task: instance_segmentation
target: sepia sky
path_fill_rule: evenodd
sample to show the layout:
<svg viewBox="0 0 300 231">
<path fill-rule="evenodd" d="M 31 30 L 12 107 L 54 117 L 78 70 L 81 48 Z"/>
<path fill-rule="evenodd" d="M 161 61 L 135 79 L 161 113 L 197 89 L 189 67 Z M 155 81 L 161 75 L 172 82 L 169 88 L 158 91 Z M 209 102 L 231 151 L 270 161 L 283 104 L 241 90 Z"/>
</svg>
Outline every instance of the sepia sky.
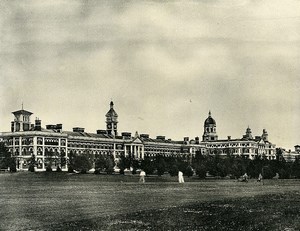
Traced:
<svg viewBox="0 0 300 231">
<path fill-rule="evenodd" d="M 69 1 L 22 1 L 0 0 L 0 131 L 10 131 L 11 112 L 20 109 L 23 101 L 25 109 L 33 112 L 32 121 L 38 116 L 42 121 L 42 125 L 62 123 L 65 131 L 77 126 L 85 128 L 87 132 L 94 132 L 98 129 L 105 129 L 105 114 L 109 109 L 109 104 L 112 98 L 119 117 L 118 131 L 149 133 L 152 138 L 161 135 L 180 141 L 185 135 L 191 138 L 203 135 L 203 124 L 210 109 L 217 124 L 217 132 L 220 138 L 226 138 L 230 135 L 234 138 L 241 138 L 248 126 L 252 129 L 253 135 L 261 135 L 264 128 L 268 131 L 270 141 L 281 147 L 292 149 L 300 140 L 300 1 L 280 0 L 260 1 L 256 0 L 222 1 L 213 0 L 191 1 L 119 1 L 115 0 L 99 1 L 95 0 Z"/>
</svg>

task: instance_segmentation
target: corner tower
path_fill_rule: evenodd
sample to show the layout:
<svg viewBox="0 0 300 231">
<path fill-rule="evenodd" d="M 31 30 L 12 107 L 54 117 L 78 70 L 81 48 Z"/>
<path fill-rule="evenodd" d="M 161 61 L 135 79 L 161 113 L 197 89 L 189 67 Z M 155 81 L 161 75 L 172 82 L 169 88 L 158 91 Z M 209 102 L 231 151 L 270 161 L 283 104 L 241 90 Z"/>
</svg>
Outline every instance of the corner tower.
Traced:
<svg viewBox="0 0 300 231">
<path fill-rule="evenodd" d="M 248 129 L 247 127 L 245 135 L 243 135 L 243 139 L 248 140 L 252 140 L 253 138 L 251 129 L 250 129 L 248 125 Z"/>
<path fill-rule="evenodd" d="M 111 100 L 110 105 L 110 109 L 106 114 L 106 129 L 108 134 L 113 135 L 117 135 L 117 131 L 118 115 L 113 108 L 114 104 Z"/>
<path fill-rule="evenodd" d="M 209 110 L 208 118 L 205 120 L 204 125 L 203 141 L 213 141 L 218 140 L 218 137 L 216 131 L 216 124 L 215 120 L 211 117 L 211 113 Z"/>
<path fill-rule="evenodd" d="M 24 110 L 22 105 L 22 109 L 11 113 L 14 115 L 14 121 L 11 122 L 11 132 L 25 131 L 29 131 L 31 128 L 30 116 L 34 113 Z"/>
</svg>

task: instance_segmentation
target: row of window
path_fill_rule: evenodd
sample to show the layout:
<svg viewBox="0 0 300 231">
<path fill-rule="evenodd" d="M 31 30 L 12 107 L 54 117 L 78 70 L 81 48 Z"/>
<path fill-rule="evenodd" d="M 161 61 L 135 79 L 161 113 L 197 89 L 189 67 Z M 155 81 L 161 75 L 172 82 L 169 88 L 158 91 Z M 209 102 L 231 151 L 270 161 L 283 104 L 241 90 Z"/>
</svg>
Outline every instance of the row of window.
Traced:
<svg viewBox="0 0 300 231">
<path fill-rule="evenodd" d="M 109 144 L 101 144 L 85 143 L 80 143 L 72 142 L 68 142 L 68 147 L 73 148 L 82 148 L 89 149 L 87 148 L 94 149 L 113 149 L 113 145 Z M 121 145 L 116 145 L 116 149 L 121 149 L 124 147 Z"/>
<path fill-rule="evenodd" d="M 217 147 L 215 148 L 220 147 L 240 147 L 238 146 L 245 147 L 249 147 L 247 146 L 253 147 L 257 147 L 257 144 L 245 143 L 225 143 L 221 144 L 213 144 L 206 146 L 210 148 Z"/>
<path fill-rule="evenodd" d="M 33 137 L 26 137 L 21 139 L 21 143 L 19 138 L 9 139 L 4 140 L 5 144 L 9 146 L 12 146 L 13 144 L 17 146 L 21 144 L 20 143 L 23 145 L 33 145 Z M 44 139 L 44 144 L 47 145 L 58 145 L 59 143 L 59 139 L 47 138 Z M 39 137 L 37 139 L 37 144 L 39 145 L 43 145 L 43 138 Z M 66 144 L 66 140 L 65 139 L 61 139 L 60 141 L 60 145 L 63 146 L 67 145 Z"/>
</svg>

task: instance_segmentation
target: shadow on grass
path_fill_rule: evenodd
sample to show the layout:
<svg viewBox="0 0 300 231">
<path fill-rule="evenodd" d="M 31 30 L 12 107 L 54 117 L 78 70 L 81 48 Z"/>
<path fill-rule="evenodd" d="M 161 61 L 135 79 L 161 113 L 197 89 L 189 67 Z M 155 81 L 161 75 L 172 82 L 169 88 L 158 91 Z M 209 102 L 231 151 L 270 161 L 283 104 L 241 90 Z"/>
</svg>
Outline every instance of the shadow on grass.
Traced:
<svg viewBox="0 0 300 231">
<path fill-rule="evenodd" d="M 42 227 L 43 230 L 137 230 L 236 230 L 300 230 L 300 193 L 289 193 L 287 194 L 277 194 L 258 196 L 249 198 L 227 199 L 210 202 L 196 203 L 184 206 L 173 207 L 169 207 L 158 209 L 147 210 L 119 215 L 98 217 L 94 219 L 84 219 L 73 222 L 66 222 L 48 227 Z"/>
</svg>

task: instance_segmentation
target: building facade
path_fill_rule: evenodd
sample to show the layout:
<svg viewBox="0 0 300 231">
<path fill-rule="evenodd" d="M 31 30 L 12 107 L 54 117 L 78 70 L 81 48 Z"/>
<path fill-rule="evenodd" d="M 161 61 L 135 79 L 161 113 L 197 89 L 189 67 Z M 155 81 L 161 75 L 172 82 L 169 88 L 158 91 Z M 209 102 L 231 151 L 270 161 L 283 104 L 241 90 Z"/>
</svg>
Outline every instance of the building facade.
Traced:
<svg viewBox="0 0 300 231">
<path fill-rule="evenodd" d="M 257 156 L 264 156 L 269 159 L 276 159 L 276 154 L 275 145 L 268 141 L 268 134 L 266 130 L 267 129 L 263 129 L 262 135 L 253 137 L 251 129 L 248 127 L 246 130 L 245 135 L 242 136 L 242 138 L 235 139 L 231 139 L 231 136 L 228 136 L 227 139 L 223 139 L 219 140 L 216 130 L 216 121 L 212 117 L 210 111 L 208 117 L 204 123 L 204 130 L 202 144 L 204 144 L 207 152 L 210 154 L 217 154 L 225 156 L 226 155 L 244 156 L 253 159 Z"/>
<path fill-rule="evenodd" d="M 296 160 L 296 158 L 299 158 L 300 156 L 300 145 L 295 145 L 294 147 L 294 151 L 292 150 L 285 150 L 287 149 L 280 148 L 281 152 L 282 155 L 284 159 L 288 162 L 292 162 Z"/>
<path fill-rule="evenodd" d="M 43 128 L 40 119 L 36 118 L 34 124 L 31 123 L 31 116 L 33 113 L 22 109 L 14 112 L 13 111 L 14 119 L 11 123 L 11 132 L 1 132 L 0 138 L 6 145 L 8 149 L 16 159 L 17 163 L 17 170 L 28 170 L 29 162 L 33 156 L 37 164 L 37 170 L 44 171 L 51 162 L 52 167 L 59 166 L 64 170 L 67 170 L 68 157 L 72 153 L 78 154 L 109 155 L 113 155 L 116 162 L 118 161 L 121 155 L 127 156 L 129 155 L 136 159 L 143 159 L 147 157 L 153 158 L 157 155 L 191 157 L 198 153 L 212 155 L 218 154 L 223 155 L 233 155 L 246 156 L 253 159 L 256 155 L 264 155 L 270 159 L 275 159 L 275 145 L 269 142 L 266 130 L 263 130 L 263 135 L 252 138 L 251 129 L 247 127 L 246 134 L 240 139 L 233 139 L 219 140 L 216 130 L 216 122 L 212 117 L 210 111 L 208 117 L 204 123 L 204 131 L 201 142 L 198 136 L 191 140 L 187 136 L 181 141 L 175 141 L 170 139 L 166 139 L 165 136 L 159 136 L 152 138 L 147 134 L 139 134 L 136 132 L 134 136 L 129 132 L 118 132 L 118 115 L 114 109 L 114 105 L 111 101 L 109 111 L 105 114 L 106 120 L 106 130 L 98 130 L 94 133 L 85 132 L 85 129 L 80 127 L 74 127 L 72 131 L 64 131 L 62 124 L 50 124 Z"/>
</svg>

